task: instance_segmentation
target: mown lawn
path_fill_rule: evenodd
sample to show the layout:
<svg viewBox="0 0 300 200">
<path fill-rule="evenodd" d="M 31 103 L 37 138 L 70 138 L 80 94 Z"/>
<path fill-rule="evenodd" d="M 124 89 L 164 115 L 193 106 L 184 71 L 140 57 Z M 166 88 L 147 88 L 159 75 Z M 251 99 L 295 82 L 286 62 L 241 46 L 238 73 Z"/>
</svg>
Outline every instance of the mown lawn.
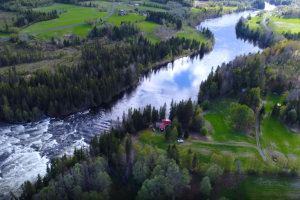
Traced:
<svg viewBox="0 0 300 200">
<path fill-rule="evenodd" d="M 271 200 L 286 199 L 284 200 L 300 199 L 300 180 L 295 178 L 279 177 L 264 177 L 248 176 L 242 183 L 240 189 L 241 187 L 242 195 L 243 193 L 242 199 L 249 200 L 267 200 L 265 199 Z"/>
<path fill-rule="evenodd" d="M 189 27 L 183 26 L 183 30 L 186 32 L 179 32 L 175 34 L 175 37 L 179 37 L 180 38 L 184 37 L 186 39 L 192 39 L 190 40 L 196 39 L 194 40 L 198 41 L 202 43 L 205 42 L 205 37 L 200 33 L 193 29 Z"/>
<path fill-rule="evenodd" d="M 266 118 L 265 116 L 262 126 L 262 135 L 260 136 L 260 140 L 262 148 L 263 150 L 267 149 L 272 152 L 276 155 L 280 156 L 284 155 L 287 158 L 295 159 L 300 157 L 300 151 L 299 147 L 300 141 L 300 136 L 289 132 L 283 123 L 279 118 L 271 116 L 267 116 Z"/>
<path fill-rule="evenodd" d="M 251 138 L 247 135 L 236 130 L 231 124 L 228 117 L 229 116 L 229 112 L 230 104 L 236 102 L 236 100 L 221 98 L 223 99 L 219 99 L 212 102 L 212 107 L 210 111 L 204 116 L 207 121 L 209 121 L 214 131 L 214 134 L 210 136 L 212 137 L 213 141 L 222 142 L 246 142 L 250 144 L 255 144 L 255 140 Z"/>
<path fill-rule="evenodd" d="M 114 14 L 106 20 L 107 22 L 112 23 L 116 26 L 118 26 L 122 23 L 120 22 L 129 22 L 133 23 L 143 20 L 147 19 L 146 18 L 145 16 L 142 16 L 134 14 L 129 14 L 125 16 L 120 16 L 116 14 Z"/>
<path fill-rule="evenodd" d="M 270 27 L 274 30 L 279 33 L 282 33 L 284 30 L 286 33 L 289 29 L 292 33 L 296 33 L 300 32 L 300 19 L 284 19 L 273 16 L 269 18 L 271 19 L 269 20 L 273 21 L 273 25 L 272 23 L 269 23 Z"/>
<path fill-rule="evenodd" d="M 97 12 L 96 13 L 95 8 L 89 8 L 81 7 L 73 5 L 65 4 L 55 4 L 52 6 L 35 9 L 38 10 L 48 12 L 55 9 L 56 10 L 60 11 L 63 9 L 67 10 L 67 12 L 59 15 L 59 18 L 57 19 L 41 22 L 34 24 L 22 30 L 21 33 L 29 33 L 41 30 L 49 29 L 62 26 L 80 23 L 82 23 L 87 19 L 93 19 L 97 18 L 98 20 L 108 15 L 108 13 L 102 12 Z"/>
</svg>

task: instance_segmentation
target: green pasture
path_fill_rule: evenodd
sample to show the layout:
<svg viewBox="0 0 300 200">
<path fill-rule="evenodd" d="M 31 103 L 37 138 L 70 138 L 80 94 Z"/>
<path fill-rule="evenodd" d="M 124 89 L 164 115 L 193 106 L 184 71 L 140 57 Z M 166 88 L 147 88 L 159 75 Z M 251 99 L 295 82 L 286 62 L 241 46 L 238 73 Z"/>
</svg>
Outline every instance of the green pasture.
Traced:
<svg viewBox="0 0 300 200">
<path fill-rule="evenodd" d="M 184 38 L 193 40 L 194 39 L 202 43 L 206 41 L 205 40 L 204 36 L 200 33 L 196 31 L 196 30 L 186 26 L 183 26 L 183 30 L 186 32 L 179 32 L 175 34 L 175 37 L 179 37 L 180 38 L 184 37 Z"/>
<path fill-rule="evenodd" d="M 140 27 L 141 30 L 147 32 L 149 34 L 153 33 L 159 26 L 159 25 L 151 21 L 143 21 L 139 23 L 138 22 L 137 26 Z"/>
<path fill-rule="evenodd" d="M 210 159 L 213 153 L 220 154 L 226 154 L 230 153 L 232 155 L 238 160 L 240 160 L 245 166 L 250 157 L 256 156 L 259 160 L 263 162 L 258 152 L 255 148 L 249 147 L 235 146 L 217 145 L 206 143 L 202 141 L 190 137 L 184 140 L 184 143 L 179 143 L 176 141 L 166 141 L 164 136 L 165 132 L 161 132 L 157 131 L 152 133 L 152 129 L 147 129 L 149 130 L 142 131 L 139 140 L 142 144 L 147 144 L 151 143 L 159 148 L 166 150 L 170 144 L 171 145 L 176 144 L 179 151 L 186 149 L 190 149 L 190 147 L 193 152 L 197 152 L 200 157 L 201 162 L 210 162 Z"/>
<path fill-rule="evenodd" d="M 270 93 L 268 93 L 266 97 L 267 104 L 265 106 L 265 112 L 267 113 L 271 113 L 272 111 L 273 106 L 278 103 L 282 104 L 282 102 L 285 98 L 285 96 L 281 95 L 277 95 Z"/>
<path fill-rule="evenodd" d="M 277 157 L 284 156 L 287 158 L 294 159 L 298 159 L 300 155 L 300 150 L 299 146 L 300 142 L 300 136 L 289 132 L 283 123 L 279 118 L 271 116 L 266 116 L 262 124 L 262 134 L 260 137 L 261 146 L 264 151 L 269 152 L 270 156 L 275 156 Z"/>
<path fill-rule="evenodd" d="M 300 179 L 295 178 L 281 177 L 266 177 L 262 176 L 258 177 L 254 176 L 248 176 L 241 184 L 240 189 L 242 196 L 238 199 L 253 200 L 277 200 L 282 199 L 289 200 L 300 199 Z"/>
<path fill-rule="evenodd" d="M 0 32 L 0 38 L 3 37 L 8 37 L 9 35 L 10 34 Z"/>
<path fill-rule="evenodd" d="M 255 140 L 253 139 L 249 136 L 236 130 L 230 123 L 228 118 L 230 105 L 232 103 L 236 103 L 236 100 L 221 98 L 223 99 L 219 99 L 212 102 L 212 108 L 204 116 L 207 121 L 209 121 L 215 133 L 211 135 L 212 139 L 217 142 L 246 142 L 250 144 L 255 144 Z"/>
<path fill-rule="evenodd" d="M 133 14 L 129 14 L 125 16 L 120 16 L 116 14 L 113 15 L 106 20 L 107 22 L 112 23 L 116 26 L 118 26 L 122 23 L 120 22 L 131 22 L 133 23 L 143 20 L 147 19 L 145 18 L 147 17 Z"/>
<path fill-rule="evenodd" d="M 87 36 L 87 33 L 89 29 L 90 31 L 93 27 L 87 24 L 82 24 L 84 25 L 79 25 L 77 26 L 64 28 L 50 31 L 48 31 L 36 34 L 37 37 L 44 40 L 49 40 L 53 37 L 67 35 L 72 34 L 76 34 L 80 36 Z"/>
<path fill-rule="evenodd" d="M 252 29 L 256 30 L 257 28 L 258 26 L 259 28 L 260 24 L 261 23 L 257 24 L 258 21 L 262 22 L 263 18 L 258 16 L 254 16 L 256 17 L 252 17 L 250 21 L 249 19 L 248 25 L 249 23 L 249 28 Z"/>
<path fill-rule="evenodd" d="M 34 24 L 22 30 L 21 33 L 28 33 L 37 31 L 42 30 L 49 29 L 57 27 L 69 25 L 78 23 L 82 23 L 87 19 L 93 19 L 97 18 L 98 20 L 103 17 L 107 16 L 108 13 L 101 12 L 97 12 L 96 13 L 95 8 L 89 8 L 81 7 L 73 5 L 65 4 L 54 4 L 53 6 L 38 8 L 38 10 L 44 11 L 48 11 L 56 9 L 59 10 L 65 9 L 68 12 L 59 15 L 59 18 L 53 20 L 41 22 Z"/>
<path fill-rule="evenodd" d="M 269 23 L 269 26 L 275 31 L 279 33 L 282 33 L 284 31 L 286 32 L 290 30 L 292 33 L 296 33 L 300 32 L 300 19 L 286 19 L 280 18 L 273 16 L 269 18 L 271 19 L 269 20 L 273 21 L 273 23 Z"/>
</svg>

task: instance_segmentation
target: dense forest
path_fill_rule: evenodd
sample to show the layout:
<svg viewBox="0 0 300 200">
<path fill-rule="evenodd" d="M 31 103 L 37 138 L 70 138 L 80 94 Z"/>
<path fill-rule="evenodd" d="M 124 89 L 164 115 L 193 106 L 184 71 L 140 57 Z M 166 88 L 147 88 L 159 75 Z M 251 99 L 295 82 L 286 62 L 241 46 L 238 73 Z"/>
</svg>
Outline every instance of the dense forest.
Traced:
<svg viewBox="0 0 300 200">
<path fill-rule="evenodd" d="M 252 3 L 252 7 L 255 8 L 260 9 L 264 9 L 265 7 L 265 1 L 263 0 L 254 0 Z"/>
<path fill-rule="evenodd" d="M 261 53 L 238 57 L 228 64 L 224 64 L 211 73 L 206 80 L 201 83 L 198 98 L 199 103 L 217 98 L 221 96 L 239 96 L 239 103 L 249 106 L 255 110 L 258 106 L 258 102 L 259 93 L 255 88 L 260 88 L 261 92 L 264 94 L 269 91 L 280 95 L 286 91 L 290 92 L 284 102 L 284 106 L 280 108 L 280 112 L 275 110 L 275 116 L 280 114 L 283 119 L 290 123 L 294 123 L 299 122 L 300 118 L 299 102 L 298 98 L 299 92 L 296 86 L 299 85 L 298 76 L 300 70 L 298 50 L 300 46 L 300 42 L 290 41 L 282 41 L 269 48 L 268 48 Z M 292 121 L 289 115 L 291 109 L 294 117 Z M 247 89 L 243 93 L 242 89 Z"/>
<path fill-rule="evenodd" d="M 0 88 L 1 98 L 0 103 L 1 107 L 0 116 L 1 120 L 13 122 L 38 120 L 45 114 L 49 116 L 56 116 L 70 113 L 93 106 L 99 105 L 137 82 L 139 78 L 140 74 L 152 68 L 151 63 L 167 59 L 171 60 L 176 56 L 187 50 L 198 52 L 200 49 L 200 43 L 194 40 L 190 40 L 183 38 L 173 38 L 165 42 L 161 42 L 156 44 L 152 44 L 146 39 L 142 37 L 127 38 L 128 43 L 121 45 L 106 46 L 99 40 L 82 47 L 82 56 L 83 62 L 73 67 L 58 66 L 53 68 L 49 71 L 44 69 L 39 70 L 28 79 L 24 77 L 19 77 L 14 69 L 10 71 L 8 76 L 2 78 Z M 21 60 L 15 55 L 16 62 Z M 26 58 L 32 54 L 26 55 Z"/>
<path fill-rule="evenodd" d="M 173 16 L 168 13 L 160 12 L 148 11 L 147 14 L 146 20 L 156 22 L 154 23 L 160 24 L 164 24 L 169 27 L 171 26 L 172 27 L 174 23 L 174 28 L 175 26 L 177 30 L 180 30 L 182 27 L 182 20 L 177 18 Z"/>
<path fill-rule="evenodd" d="M 269 3 L 277 6 L 280 5 L 290 5 L 292 2 L 292 0 L 270 0 Z"/>
<path fill-rule="evenodd" d="M 219 187 L 222 175 L 232 173 L 232 177 L 247 174 L 277 174 L 292 176 L 297 176 L 298 166 L 291 160 L 282 163 L 283 169 L 266 166 L 255 156 L 249 157 L 244 165 L 229 153 L 225 154 L 213 154 L 208 161 L 201 160 L 198 153 L 184 147 L 178 148 L 175 144 L 171 144 L 164 150 L 150 144 L 138 142 L 134 144 L 134 139 L 138 132 L 146 127 L 157 119 L 166 116 L 166 105 L 156 110 L 148 105 L 143 109 L 129 109 L 127 114 L 123 114 L 122 120 L 117 127 L 92 138 L 88 149 L 75 149 L 71 158 L 64 155 L 60 158 L 52 158 L 47 167 L 47 174 L 43 177 L 38 175 L 35 183 L 28 181 L 23 183 L 20 199 L 25 200 L 68 199 L 74 200 L 109 199 L 121 199 L 119 192 L 122 187 L 127 189 L 124 198 L 147 200 L 158 199 L 180 199 L 188 195 L 190 199 L 205 198 L 212 192 L 213 187 Z M 174 116 L 172 124 L 164 133 L 166 140 L 173 142 L 184 134 L 184 138 L 189 136 L 185 126 L 181 125 L 179 117 L 183 114 L 193 118 L 193 112 L 201 112 L 197 106 L 189 100 L 178 103 L 171 102 L 170 116 Z M 201 183 L 192 189 L 192 179 Z M 129 123 L 134 132 L 127 129 Z M 13 193 L 11 199 L 17 199 Z M 185 123 L 186 118 L 181 122 Z"/>
</svg>

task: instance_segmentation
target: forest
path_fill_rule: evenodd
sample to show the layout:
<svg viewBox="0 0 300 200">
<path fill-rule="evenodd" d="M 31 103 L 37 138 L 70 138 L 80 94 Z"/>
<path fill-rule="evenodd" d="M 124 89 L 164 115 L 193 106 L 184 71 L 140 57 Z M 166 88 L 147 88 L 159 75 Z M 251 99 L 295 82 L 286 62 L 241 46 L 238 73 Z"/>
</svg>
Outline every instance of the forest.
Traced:
<svg viewBox="0 0 300 200">
<path fill-rule="evenodd" d="M 1 107 L 0 116 L 1 120 L 12 122 L 18 122 L 34 121 L 42 118 L 44 114 L 48 116 L 57 116 L 64 115 L 101 104 L 105 102 L 122 91 L 138 82 L 140 74 L 152 69 L 152 63 L 168 59 L 172 60 L 183 52 L 188 50 L 192 52 L 204 51 L 204 47 L 200 49 L 200 43 L 194 40 L 190 40 L 183 38 L 172 38 L 168 41 L 152 44 L 146 39 L 141 36 L 126 39 L 128 42 L 123 45 L 111 45 L 105 46 L 100 40 L 96 40 L 94 43 L 86 44 L 82 47 L 82 62 L 75 66 L 70 67 L 62 66 L 53 67 L 50 71 L 43 69 L 39 70 L 28 79 L 24 77 L 19 77 L 15 69 L 10 70 L 8 75 L 1 78 L 0 92 L 2 95 L 0 102 Z M 16 62 L 21 61 L 18 56 L 25 55 L 24 59 L 29 57 L 38 58 L 35 54 L 26 54 L 21 52 L 14 57 Z M 4 64 L 8 60 L 3 58 Z M 38 56 L 43 55 L 37 52 Z"/>
<path fill-rule="evenodd" d="M 177 18 L 173 16 L 168 13 L 160 12 L 148 11 L 147 14 L 146 20 L 154 22 L 163 25 L 161 24 L 166 24 L 167 27 L 171 26 L 169 25 L 170 23 L 172 27 L 173 24 L 176 24 L 176 29 L 179 30 L 182 28 L 182 20 Z"/>
<path fill-rule="evenodd" d="M 283 41 L 268 48 L 261 53 L 253 54 L 246 56 L 239 56 L 231 62 L 223 65 L 210 73 L 207 79 L 201 83 L 198 95 L 198 103 L 202 103 L 206 100 L 212 100 L 224 96 L 230 97 L 235 96 L 239 98 L 239 104 L 246 105 L 254 110 L 257 110 L 259 104 L 260 92 L 264 95 L 269 91 L 273 93 L 281 95 L 284 91 L 289 91 L 287 97 L 283 102 L 283 106 L 279 108 L 275 104 L 274 108 L 273 115 L 278 116 L 280 115 L 284 121 L 294 124 L 300 122 L 299 96 L 299 92 L 297 88 L 299 84 L 298 77 L 299 77 L 298 73 L 300 69 L 298 51 L 300 43 L 295 41 Z M 291 74 L 291 76 L 286 75 Z"/>
<path fill-rule="evenodd" d="M 31 23 L 37 23 L 35 22 L 45 21 L 57 18 L 59 18 L 58 14 L 56 10 L 54 10 L 48 13 L 42 12 L 38 12 L 31 10 L 27 10 L 22 13 L 23 14 L 22 16 L 17 18 L 14 24 L 17 27 L 22 27 Z"/>
</svg>

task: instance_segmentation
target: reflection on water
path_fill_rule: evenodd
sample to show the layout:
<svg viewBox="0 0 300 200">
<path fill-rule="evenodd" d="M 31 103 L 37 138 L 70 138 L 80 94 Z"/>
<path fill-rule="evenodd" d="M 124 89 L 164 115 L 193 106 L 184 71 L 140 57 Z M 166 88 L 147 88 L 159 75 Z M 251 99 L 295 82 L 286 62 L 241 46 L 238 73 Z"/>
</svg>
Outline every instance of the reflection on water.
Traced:
<svg viewBox="0 0 300 200">
<path fill-rule="evenodd" d="M 238 55 L 258 52 L 261 48 L 250 41 L 242 39 L 236 36 L 235 29 L 235 25 L 241 16 L 245 16 L 256 13 L 248 11 L 240 13 L 228 15 L 218 18 L 205 21 L 200 25 L 203 27 L 209 27 L 214 34 L 216 42 L 213 51 L 207 54 L 202 58 L 198 55 L 178 59 L 164 67 L 153 71 L 142 77 L 140 83 L 135 87 L 123 93 L 111 103 L 102 108 L 98 108 L 75 114 L 62 119 L 46 119 L 38 122 L 21 125 L 0 124 L 0 198 L 5 199 L 11 189 L 18 194 L 20 186 L 26 179 L 33 180 L 37 173 L 44 175 L 46 166 L 48 159 L 55 156 L 59 156 L 66 152 L 70 154 L 75 147 L 87 145 L 92 137 L 102 131 L 109 129 L 111 119 L 115 120 L 131 107 L 136 108 L 143 107 L 150 103 L 157 108 L 161 106 L 166 102 L 168 106 L 173 98 L 176 101 L 190 98 L 196 102 L 200 82 L 206 79 L 212 68 L 234 59 Z"/>
</svg>

